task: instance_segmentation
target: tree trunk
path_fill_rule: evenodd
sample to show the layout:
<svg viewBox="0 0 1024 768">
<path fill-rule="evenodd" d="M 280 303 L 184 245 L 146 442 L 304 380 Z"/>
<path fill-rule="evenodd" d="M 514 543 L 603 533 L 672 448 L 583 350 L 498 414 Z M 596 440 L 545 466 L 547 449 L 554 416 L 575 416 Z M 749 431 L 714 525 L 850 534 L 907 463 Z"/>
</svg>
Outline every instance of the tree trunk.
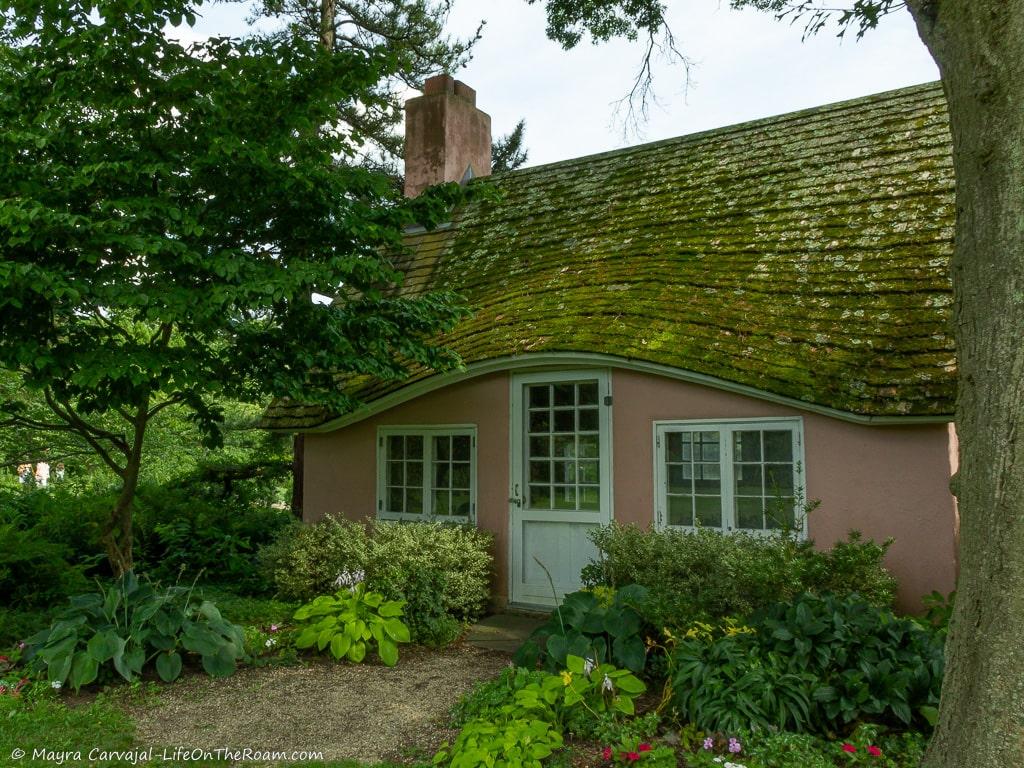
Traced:
<svg viewBox="0 0 1024 768">
<path fill-rule="evenodd" d="M 323 48 L 329 51 L 333 51 L 335 44 L 335 0 L 321 0 L 320 11 L 320 43 Z"/>
<path fill-rule="evenodd" d="M 103 537 L 109 562 L 116 578 L 127 572 L 133 570 L 133 526 L 132 515 L 133 503 L 138 483 L 139 461 L 126 467 L 122 487 L 109 520 L 105 528 Z"/>
<path fill-rule="evenodd" d="M 949 638 L 939 724 L 923 764 L 927 768 L 991 768 L 1024 765 L 1024 433 L 1024 0 L 909 0 L 921 36 L 940 67 L 950 112 L 956 182 L 957 216 L 955 251 L 952 263 L 957 349 L 960 380 L 956 416 L 960 447 L 960 470 L 955 482 L 961 520 L 961 571 Z"/>
<path fill-rule="evenodd" d="M 133 504 L 138 485 L 145 434 L 149 419 L 148 406 L 148 398 L 143 402 L 137 409 L 132 423 L 133 429 L 133 439 L 126 458 L 126 463 L 122 475 L 122 486 L 108 522 L 104 529 L 103 540 L 114 576 L 119 577 L 134 568 L 133 553 Z"/>
</svg>

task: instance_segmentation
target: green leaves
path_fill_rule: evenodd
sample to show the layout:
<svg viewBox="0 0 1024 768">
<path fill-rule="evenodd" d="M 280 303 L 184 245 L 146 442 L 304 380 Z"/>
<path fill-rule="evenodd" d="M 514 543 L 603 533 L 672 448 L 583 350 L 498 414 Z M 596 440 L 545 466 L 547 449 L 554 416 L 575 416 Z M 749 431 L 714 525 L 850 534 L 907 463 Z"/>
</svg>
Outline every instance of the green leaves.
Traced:
<svg viewBox="0 0 1024 768">
<path fill-rule="evenodd" d="M 637 585 L 631 585 L 616 591 L 608 605 L 602 604 L 592 591 L 582 591 L 566 595 L 558 609 L 545 624 L 536 630 L 517 651 L 514 660 L 517 665 L 534 666 L 539 658 L 545 669 L 552 671 L 564 668 L 569 656 L 590 657 L 597 661 L 611 661 L 638 673 L 643 671 L 646 664 L 646 648 L 640 633 L 644 622 L 637 608 L 646 597 L 646 589 Z"/>
<path fill-rule="evenodd" d="M 180 586 L 158 590 L 148 583 L 142 584 L 130 572 L 98 594 L 74 596 L 69 602 L 69 608 L 59 615 L 50 628 L 31 638 L 26 655 L 37 668 L 44 666 L 50 681 L 67 683 L 77 690 L 96 681 L 106 666 L 128 681 L 136 680 L 150 661 L 154 662 L 159 676 L 168 683 L 181 674 L 183 660 L 179 648 L 199 654 L 205 671 L 214 676 L 230 675 L 242 656 L 243 640 L 240 628 L 225 621 L 212 603 L 205 602 L 197 608 L 189 602 L 189 590 Z"/>
<path fill-rule="evenodd" d="M 365 584 L 361 583 L 349 590 L 341 590 L 333 596 L 321 596 L 296 610 L 294 617 L 297 622 L 304 623 L 295 639 L 296 648 L 302 649 L 315 647 L 320 651 L 328 650 L 337 661 L 344 658 L 354 663 L 362 663 L 371 644 L 375 645 L 379 657 L 387 666 L 394 666 L 398 659 L 398 643 L 406 643 L 411 641 L 409 629 L 401 619 L 404 603 L 397 601 L 387 601 L 378 593 L 366 591 Z"/>
</svg>

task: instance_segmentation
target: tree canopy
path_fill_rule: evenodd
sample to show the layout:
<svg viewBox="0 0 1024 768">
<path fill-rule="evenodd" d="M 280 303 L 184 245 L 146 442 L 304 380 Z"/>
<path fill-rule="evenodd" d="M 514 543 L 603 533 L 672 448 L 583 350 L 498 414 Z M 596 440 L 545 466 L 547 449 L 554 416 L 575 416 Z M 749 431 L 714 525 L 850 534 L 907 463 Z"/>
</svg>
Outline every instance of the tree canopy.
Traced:
<svg viewBox="0 0 1024 768">
<path fill-rule="evenodd" d="M 457 361 L 430 341 L 462 315 L 455 297 L 440 292 L 409 299 L 393 290 L 402 280 L 386 256 L 400 247 L 404 226 L 441 219 L 460 192 L 453 184 L 411 201 L 401 198 L 389 178 L 348 162 L 359 150 L 359 132 L 338 125 L 337 105 L 356 105 L 399 65 L 385 49 L 325 51 L 313 42 L 217 38 L 189 45 L 164 37 L 164 27 L 192 18 L 196 7 L 186 0 L 133 3 L 93 0 L 40 4 L 26 0 L 3 0 L 0 6 L 4 45 L 0 46 L 0 251 L 0 367 L 16 373 L 23 386 L 40 392 L 51 412 L 33 427 L 79 434 L 123 482 L 123 494 L 108 531 L 108 550 L 117 567 L 131 567 L 130 508 L 149 420 L 168 407 L 184 407 L 210 440 L 217 440 L 220 397 L 251 401 L 270 396 L 297 397 L 346 407 L 334 377 L 346 372 L 398 378 L 413 364 L 445 369 Z M 16 404 L 6 415 L 15 422 L 25 414 Z M 116 427 L 100 416 L 117 416 Z"/>
</svg>

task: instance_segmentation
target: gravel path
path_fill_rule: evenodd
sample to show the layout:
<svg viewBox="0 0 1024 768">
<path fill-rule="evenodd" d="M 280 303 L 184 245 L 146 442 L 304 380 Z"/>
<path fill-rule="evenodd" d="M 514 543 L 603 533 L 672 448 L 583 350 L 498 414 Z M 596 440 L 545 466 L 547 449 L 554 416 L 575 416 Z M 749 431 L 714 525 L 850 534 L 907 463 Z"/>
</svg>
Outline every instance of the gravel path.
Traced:
<svg viewBox="0 0 1024 768">
<path fill-rule="evenodd" d="M 448 710 L 475 682 L 495 676 L 509 661 L 506 655 L 459 644 L 442 650 L 403 649 L 398 665 L 392 669 L 378 664 L 351 665 L 318 660 L 306 666 L 241 670 L 229 679 L 214 680 L 198 675 L 164 688 L 157 704 L 132 710 L 137 726 L 137 743 L 139 747 L 234 748 L 264 751 L 321 750 L 325 760 L 353 759 L 371 763 L 401 756 L 413 748 L 433 750 L 441 740 L 452 735 L 442 731 Z"/>
</svg>

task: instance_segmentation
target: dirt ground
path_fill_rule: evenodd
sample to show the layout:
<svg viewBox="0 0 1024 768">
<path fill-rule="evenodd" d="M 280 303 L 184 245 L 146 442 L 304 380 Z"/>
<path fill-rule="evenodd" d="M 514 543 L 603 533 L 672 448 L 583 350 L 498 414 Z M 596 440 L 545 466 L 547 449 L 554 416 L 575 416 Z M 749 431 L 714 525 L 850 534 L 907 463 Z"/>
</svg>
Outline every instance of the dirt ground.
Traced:
<svg viewBox="0 0 1024 768">
<path fill-rule="evenodd" d="M 139 747 L 214 749 L 224 747 L 265 751 L 321 750 L 324 760 L 352 759 L 370 763 L 409 755 L 411 749 L 431 750 L 451 734 L 443 731 L 446 715 L 452 705 L 478 681 L 494 677 L 508 662 L 508 655 L 461 644 L 436 651 L 420 648 L 403 649 L 397 667 L 389 668 L 379 664 L 355 665 L 318 660 L 305 666 L 241 670 L 230 678 L 217 680 L 198 675 L 164 688 L 157 703 L 131 710 L 137 726 L 136 740 Z"/>
</svg>

